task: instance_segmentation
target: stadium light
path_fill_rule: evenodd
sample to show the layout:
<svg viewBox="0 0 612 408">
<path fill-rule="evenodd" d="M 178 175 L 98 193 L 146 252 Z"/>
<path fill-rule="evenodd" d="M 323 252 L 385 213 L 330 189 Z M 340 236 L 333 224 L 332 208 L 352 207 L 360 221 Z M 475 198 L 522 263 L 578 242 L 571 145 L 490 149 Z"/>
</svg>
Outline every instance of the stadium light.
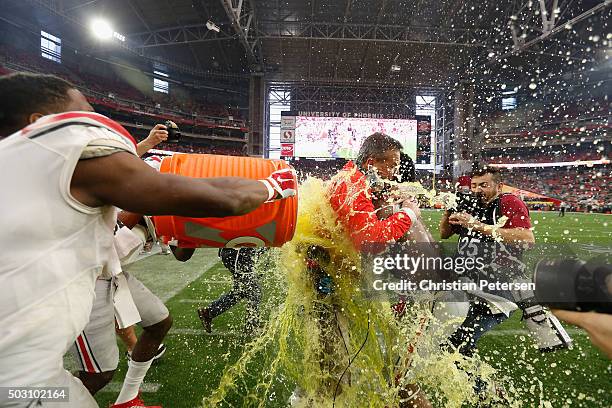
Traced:
<svg viewBox="0 0 612 408">
<path fill-rule="evenodd" d="M 220 32 L 220 28 L 213 22 L 210 20 L 209 19 L 206 23 L 206 26 L 208 30 L 216 32 Z"/>
<path fill-rule="evenodd" d="M 99 38 L 104 40 L 112 38 L 114 32 L 109 22 L 105 20 L 101 19 L 94 19 L 91 24 L 91 28 L 95 36 Z"/>
</svg>

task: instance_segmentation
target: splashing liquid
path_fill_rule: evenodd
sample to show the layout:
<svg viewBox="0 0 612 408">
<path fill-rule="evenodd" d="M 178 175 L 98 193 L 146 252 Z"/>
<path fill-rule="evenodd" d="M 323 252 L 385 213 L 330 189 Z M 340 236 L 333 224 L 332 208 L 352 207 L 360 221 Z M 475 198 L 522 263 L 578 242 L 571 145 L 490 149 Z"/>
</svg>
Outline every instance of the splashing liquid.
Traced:
<svg viewBox="0 0 612 408">
<path fill-rule="evenodd" d="M 328 201 L 325 182 L 310 177 L 300 187 L 298 224 L 294 239 L 277 251 L 276 267 L 265 271 L 267 275 L 274 274 L 278 284 L 287 286 L 285 298 L 274 310 L 262 334 L 247 346 L 237 362 L 227 367 L 216 390 L 202 402 L 204 407 L 237 406 L 232 401 L 241 400 L 240 407 L 287 406 L 288 395 L 279 401 L 277 391 L 279 381 L 290 391 L 295 383 L 292 407 L 413 407 L 402 401 L 418 386 L 434 406 L 457 407 L 483 402 L 473 390 L 477 381 L 491 384 L 495 370 L 477 357 L 466 357 L 453 350 L 441 351 L 440 337 L 433 332 L 452 322 L 434 321 L 429 301 L 412 303 L 400 321 L 394 314 L 389 301 L 369 300 L 360 292 L 362 273 L 360 255 L 354 248 L 342 226 L 335 222 L 336 216 Z M 520 401 L 504 405 L 520 407 Z"/>
</svg>

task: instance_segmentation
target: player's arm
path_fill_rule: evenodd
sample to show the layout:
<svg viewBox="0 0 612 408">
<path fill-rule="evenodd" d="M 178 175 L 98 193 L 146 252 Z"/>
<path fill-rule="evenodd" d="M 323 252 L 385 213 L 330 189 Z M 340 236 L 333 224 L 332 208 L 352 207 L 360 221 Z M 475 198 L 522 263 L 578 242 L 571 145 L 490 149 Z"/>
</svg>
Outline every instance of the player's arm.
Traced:
<svg viewBox="0 0 612 408">
<path fill-rule="evenodd" d="M 283 189 L 287 179 L 282 179 L 274 185 L 268 181 L 273 175 L 264 181 L 229 177 L 215 180 L 191 178 L 167 174 L 160 174 L 150 167 L 137 157 L 126 152 L 120 152 L 108 156 L 79 161 L 75 169 L 71 184 L 71 192 L 76 199 L 86 205 L 93 207 L 110 204 L 132 212 L 151 215 L 161 215 L 168 214 L 197 217 L 219 217 L 245 214 L 254 210 L 268 200 L 285 197 L 285 191 L 291 191 L 295 194 L 295 179 L 291 180 L 293 189 Z"/>
<path fill-rule="evenodd" d="M 117 214 L 117 218 L 119 222 L 120 222 L 127 227 L 131 229 L 140 222 L 143 216 L 142 214 L 139 214 L 127 211 L 121 211 Z"/>
<path fill-rule="evenodd" d="M 447 239 L 450 237 L 455 233 L 453 229 L 451 224 L 449 222 L 449 215 L 448 211 L 445 211 L 439 224 L 440 236 L 441 239 Z"/>
<path fill-rule="evenodd" d="M 398 212 L 383 220 L 378 218 L 371 200 L 365 197 L 365 193 L 361 192 L 352 202 L 351 209 L 345 217 L 343 221 L 351 239 L 356 248 L 360 248 L 365 242 L 386 243 L 396 241 L 404 236 L 416 219 L 415 208 L 406 208 Z"/>
<path fill-rule="evenodd" d="M 523 244 L 531 244 L 535 243 L 535 238 L 533 233 L 530 229 L 518 227 L 516 228 L 497 228 L 491 225 L 479 223 L 474 229 L 486 236 L 495 236 L 500 238 L 503 242 Z"/>
<path fill-rule="evenodd" d="M 449 222 L 451 225 L 456 225 L 476 231 L 483 235 L 501 239 L 501 241 L 508 243 L 523 244 L 529 245 L 535 243 L 535 238 L 532 231 L 528 228 L 520 227 L 503 227 L 483 223 L 471 215 L 466 213 L 455 213 L 449 217 Z"/>
</svg>

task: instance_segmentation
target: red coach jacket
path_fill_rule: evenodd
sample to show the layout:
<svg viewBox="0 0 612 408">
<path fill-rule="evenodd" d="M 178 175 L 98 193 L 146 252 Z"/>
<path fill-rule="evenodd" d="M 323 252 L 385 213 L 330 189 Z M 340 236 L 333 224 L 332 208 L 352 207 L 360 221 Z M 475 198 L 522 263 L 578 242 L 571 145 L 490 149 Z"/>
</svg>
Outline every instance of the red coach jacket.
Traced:
<svg viewBox="0 0 612 408">
<path fill-rule="evenodd" d="M 341 171 L 332 179 L 329 189 L 329 199 L 331 205 L 348 234 L 355 248 L 359 250 L 365 242 L 385 243 L 400 239 L 410 228 L 412 219 L 404 212 L 398 212 L 383 220 L 379 220 L 375 212 L 375 208 L 372 202 L 371 195 L 366 183 L 366 177 L 353 162 L 349 161 Z"/>
</svg>

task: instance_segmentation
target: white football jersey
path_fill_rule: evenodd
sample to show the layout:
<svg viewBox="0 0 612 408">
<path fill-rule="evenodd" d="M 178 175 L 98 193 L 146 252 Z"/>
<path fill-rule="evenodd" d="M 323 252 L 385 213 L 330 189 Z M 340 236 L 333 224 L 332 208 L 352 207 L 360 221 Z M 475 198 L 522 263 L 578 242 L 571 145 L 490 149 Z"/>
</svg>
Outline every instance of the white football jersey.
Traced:
<svg viewBox="0 0 612 408">
<path fill-rule="evenodd" d="M 74 199 L 70 192 L 71 179 L 77 162 L 83 157 L 95 157 L 91 150 L 118 149 L 136 154 L 136 143 L 123 127 L 102 115 L 88 112 L 70 112 L 45 117 L 0 142 L 0 200 L 3 210 L 0 214 L 0 246 L 2 253 L 0 265 L 0 325 L 7 318 L 31 308 L 45 305 L 43 301 L 85 274 L 91 275 L 93 288 L 95 278 L 104 272 L 110 275 L 121 269 L 113 244 L 113 231 L 116 221 L 116 209 L 112 206 L 94 208 L 86 206 Z"/>
</svg>

